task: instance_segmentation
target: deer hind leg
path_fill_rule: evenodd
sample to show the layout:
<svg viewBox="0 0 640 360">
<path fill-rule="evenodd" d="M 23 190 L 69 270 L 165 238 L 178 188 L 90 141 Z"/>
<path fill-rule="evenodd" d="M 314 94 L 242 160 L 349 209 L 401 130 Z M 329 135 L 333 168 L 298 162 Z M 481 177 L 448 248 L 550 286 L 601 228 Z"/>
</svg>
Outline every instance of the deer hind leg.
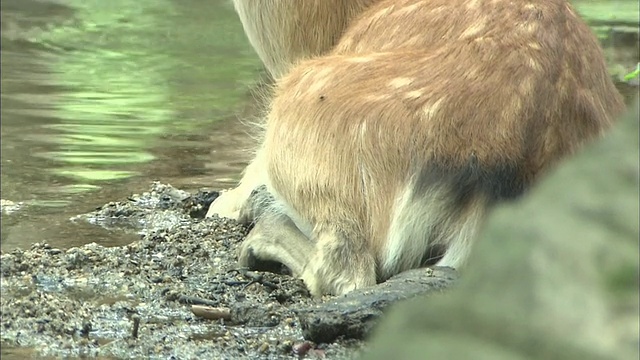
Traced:
<svg viewBox="0 0 640 360">
<path fill-rule="evenodd" d="M 433 265 L 460 269 L 464 264 L 469 254 L 471 244 L 482 221 L 486 206 L 483 196 L 471 190 L 461 189 L 448 184 L 443 184 L 442 180 L 420 173 L 416 181 L 412 181 L 396 200 L 381 265 L 381 278 L 385 279 L 404 271 L 420 267 Z"/>
<path fill-rule="evenodd" d="M 474 209 L 467 209 L 470 213 L 459 220 L 457 230 L 446 240 L 447 246 L 442 257 L 436 264 L 436 266 L 445 267 L 450 267 L 459 270 L 464 266 L 469 255 L 473 241 L 477 235 L 478 229 L 483 218 L 481 211 Z"/>
<path fill-rule="evenodd" d="M 267 176 L 266 171 L 264 157 L 261 149 L 256 156 L 246 168 L 242 178 L 238 186 L 230 190 L 222 192 L 218 198 L 210 205 L 206 217 L 211 217 L 215 215 L 222 218 L 229 218 L 235 220 L 239 220 L 243 222 L 250 222 L 254 219 L 246 216 L 241 220 L 241 211 L 255 190 L 266 183 Z"/>
<path fill-rule="evenodd" d="M 345 227 L 335 224 L 316 226 L 314 232 L 315 248 L 301 276 L 313 296 L 320 296 L 324 294 L 342 295 L 356 289 L 376 285 L 376 265 L 374 256 L 363 240 L 359 241 L 348 232 L 344 231 Z"/>
</svg>

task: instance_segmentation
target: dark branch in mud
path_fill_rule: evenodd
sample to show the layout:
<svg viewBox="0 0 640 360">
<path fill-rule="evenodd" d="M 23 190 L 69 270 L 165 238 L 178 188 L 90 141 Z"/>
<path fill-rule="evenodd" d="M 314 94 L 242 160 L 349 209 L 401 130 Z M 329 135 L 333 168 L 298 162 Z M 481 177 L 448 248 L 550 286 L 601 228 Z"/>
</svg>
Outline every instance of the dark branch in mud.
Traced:
<svg viewBox="0 0 640 360">
<path fill-rule="evenodd" d="M 399 301 L 421 295 L 439 292 L 451 286 L 458 277 L 456 271 L 450 268 L 437 268 L 411 270 L 395 276 L 385 282 L 374 287 L 356 290 L 341 297 L 328 301 L 309 308 L 299 308 L 295 310 L 299 318 L 302 328 L 304 337 L 309 340 L 320 343 L 330 342 L 338 338 L 344 338 L 363 339 L 368 335 L 388 307 Z"/>
<path fill-rule="evenodd" d="M 211 306 L 215 307 L 220 303 L 217 301 L 215 301 L 201 298 L 193 296 L 183 295 L 179 295 L 177 299 L 178 302 L 191 305 L 198 305 Z"/>
</svg>

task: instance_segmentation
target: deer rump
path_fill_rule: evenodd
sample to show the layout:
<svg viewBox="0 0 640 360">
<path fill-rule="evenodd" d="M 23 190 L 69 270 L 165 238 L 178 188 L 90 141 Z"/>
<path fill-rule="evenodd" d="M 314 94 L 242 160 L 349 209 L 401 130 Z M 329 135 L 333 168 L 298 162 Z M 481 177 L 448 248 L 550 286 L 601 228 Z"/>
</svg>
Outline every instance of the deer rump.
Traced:
<svg viewBox="0 0 640 360">
<path fill-rule="evenodd" d="M 350 25 L 331 53 L 300 62 L 277 82 L 274 98 L 267 118 L 263 144 L 258 152 L 267 192 L 259 200 L 247 202 L 244 213 L 254 213 L 256 225 L 240 250 L 240 262 L 254 266 L 265 260 L 281 262 L 303 279 L 313 294 L 340 294 L 378 282 L 402 271 L 430 263 L 457 268 L 463 265 L 486 213 L 494 203 L 518 197 L 551 165 L 609 127 L 623 104 L 608 75 L 597 40 L 566 2 L 549 0 L 533 3 L 521 1 L 406 1 L 383 1 L 363 13 Z"/>
</svg>

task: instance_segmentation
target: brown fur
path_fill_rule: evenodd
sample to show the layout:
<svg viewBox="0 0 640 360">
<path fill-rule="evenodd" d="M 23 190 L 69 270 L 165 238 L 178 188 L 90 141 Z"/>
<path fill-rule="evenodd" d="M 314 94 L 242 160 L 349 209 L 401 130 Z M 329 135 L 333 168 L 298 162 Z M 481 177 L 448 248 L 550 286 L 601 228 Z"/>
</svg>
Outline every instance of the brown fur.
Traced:
<svg viewBox="0 0 640 360">
<path fill-rule="evenodd" d="M 324 54 L 333 48 L 349 23 L 369 5 L 379 0 L 297 0 L 293 1 L 285 0 L 234 0 L 234 6 L 241 20 L 246 33 L 252 45 L 265 65 L 270 74 L 277 79 L 286 73 L 290 67 L 301 59 Z"/>
<path fill-rule="evenodd" d="M 288 245 L 272 243 L 273 247 L 290 254 L 307 239 L 315 244 L 315 251 L 300 263 L 306 264 L 300 274 L 314 294 L 330 293 L 339 294 L 383 280 L 401 271 L 423 265 L 427 253 L 434 247 L 446 248 L 437 265 L 459 267 L 464 263 L 472 242 L 488 210 L 495 202 L 520 196 L 549 167 L 587 141 L 602 135 L 623 108 L 622 100 L 608 76 L 601 49 L 587 25 L 582 22 L 567 1 L 555 0 L 526 1 L 522 0 L 382 0 L 354 19 L 331 52 L 300 62 L 278 81 L 267 122 L 264 141 L 240 186 L 212 206 L 209 212 L 237 218 L 251 191 L 263 183 L 274 198 L 260 228 L 282 228 L 282 214 L 291 219 L 302 235 Z M 256 235 L 242 247 L 244 254 L 270 242 Z M 332 13 L 344 13 L 343 2 L 324 10 Z M 303 56 L 291 50 L 288 59 L 316 55 L 312 50 Z M 276 6 L 262 9 L 263 15 L 276 10 L 291 14 Z M 283 59 L 279 69 L 287 68 L 292 61 Z M 308 29 L 323 24 L 310 20 Z"/>
</svg>

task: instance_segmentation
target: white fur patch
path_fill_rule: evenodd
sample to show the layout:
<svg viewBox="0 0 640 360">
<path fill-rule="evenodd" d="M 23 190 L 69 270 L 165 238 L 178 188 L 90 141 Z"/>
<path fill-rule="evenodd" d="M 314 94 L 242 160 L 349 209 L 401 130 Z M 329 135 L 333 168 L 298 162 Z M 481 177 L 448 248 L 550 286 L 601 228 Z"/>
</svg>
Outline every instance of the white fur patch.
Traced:
<svg viewBox="0 0 640 360">
<path fill-rule="evenodd" d="M 406 270 L 419 267 L 422 263 L 429 247 L 437 244 L 446 246 L 446 252 L 437 265 L 458 268 L 464 264 L 469 254 L 471 243 L 477 232 L 481 218 L 481 212 L 474 209 L 463 210 L 462 218 L 452 214 L 453 206 L 452 200 L 442 187 L 435 186 L 427 191 L 421 198 L 416 198 L 413 192 L 414 182 L 412 181 L 403 191 L 396 200 L 394 207 L 394 213 L 388 233 L 386 245 L 382 263 L 382 275 L 387 278 Z M 434 234 L 433 230 L 437 224 L 440 234 Z"/>
<path fill-rule="evenodd" d="M 434 220 L 437 219 L 438 207 L 435 202 L 430 206 L 420 206 L 413 197 L 413 180 L 402 192 L 396 200 L 394 206 L 394 212 L 387 236 L 386 249 L 382 264 L 382 273 L 385 278 L 405 270 L 419 266 L 428 247 Z M 434 193 L 431 197 L 435 199 L 437 194 Z"/>
</svg>

